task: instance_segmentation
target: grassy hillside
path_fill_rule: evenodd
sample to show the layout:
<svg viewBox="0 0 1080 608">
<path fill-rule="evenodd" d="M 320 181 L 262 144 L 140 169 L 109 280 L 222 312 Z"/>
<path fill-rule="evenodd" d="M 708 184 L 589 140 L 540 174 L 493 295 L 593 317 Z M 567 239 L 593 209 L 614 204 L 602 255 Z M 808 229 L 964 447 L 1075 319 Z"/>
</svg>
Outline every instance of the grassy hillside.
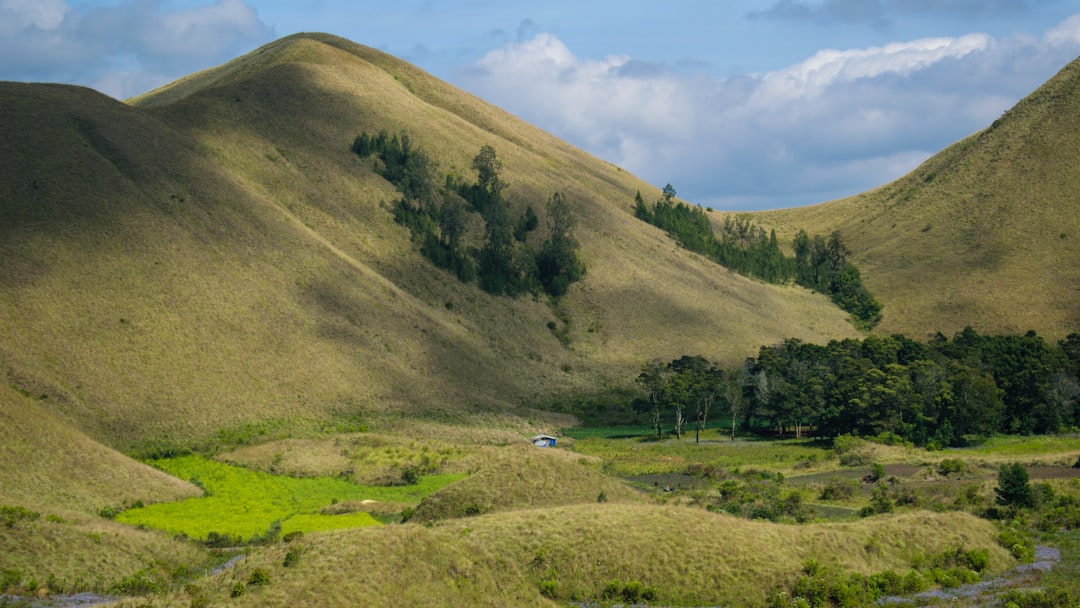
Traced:
<svg viewBox="0 0 1080 608">
<path fill-rule="evenodd" d="M 880 332 L 902 332 L 916 338 L 938 331 L 951 335 L 968 324 L 986 333 L 1022 333 L 1031 328 L 1048 337 L 1059 338 L 1080 328 L 1080 176 L 1080 144 L 1080 61 L 1075 61 L 987 128 L 945 149 L 905 177 L 871 192 L 821 205 L 762 214 L 762 220 L 783 226 L 790 235 L 800 228 L 825 235 L 838 228 L 848 244 L 869 288 L 885 306 Z"/>
<path fill-rule="evenodd" d="M 200 445 L 245 433 L 261 439 L 315 432 L 330 427 L 415 415 L 465 423 L 486 412 L 500 413 L 484 423 L 527 433 L 522 406 L 630 380 L 643 360 L 692 352 L 736 362 L 760 346 L 793 335 L 812 341 L 853 334 L 845 316 L 819 295 L 744 280 L 684 251 L 628 214 L 633 192 L 650 186 L 392 58 L 330 36 L 296 36 L 126 104 L 74 87 L 5 83 L 0 89 L 6 155 L 0 173 L 0 329 L 5 337 L 2 363 L 18 389 L 49 396 L 43 405 L 92 437 L 125 450 L 156 443 Z M 545 300 L 496 298 L 464 284 L 423 260 L 385 206 L 397 193 L 348 147 L 358 131 L 405 131 L 447 171 L 470 175 L 469 161 L 484 143 L 499 151 L 513 204 L 539 207 L 558 189 L 572 203 L 588 274 L 555 308 Z M 550 322 L 569 337 L 567 346 L 548 328 Z"/>
<path fill-rule="evenodd" d="M 767 598 L 796 579 L 806 560 L 816 559 L 826 566 L 867 574 L 889 569 L 903 571 L 918 557 L 961 547 L 987 547 L 993 571 L 1012 563 L 1006 552 L 995 544 L 995 525 L 964 514 L 914 513 L 869 519 L 849 524 L 795 526 L 753 522 L 682 507 L 621 504 L 596 504 L 503 513 L 450 521 L 431 527 L 410 524 L 321 534 L 262 551 L 234 569 L 200 583 L 198 591 L 215 605 L 260 606 L 292 605 L 331 606 L 342 604 L 432 606 L 562 606 L 541 594 L 541 589 L 561 600 L 600 598 L 609 581 L 638 582 L 653 589 L 660 605 L 715 605 L 764 606 Z M 247 587 L 243 595 L 229 599 L 236 584 L 248 581 L 252 572 L 260 568 L 268 574 L 269 584 Z M 159 599 L 155 605 L 187 606 L 187 596 Z M 284 566 L 288 552 L 296 554 L 289 566 Z"/>
</svg>

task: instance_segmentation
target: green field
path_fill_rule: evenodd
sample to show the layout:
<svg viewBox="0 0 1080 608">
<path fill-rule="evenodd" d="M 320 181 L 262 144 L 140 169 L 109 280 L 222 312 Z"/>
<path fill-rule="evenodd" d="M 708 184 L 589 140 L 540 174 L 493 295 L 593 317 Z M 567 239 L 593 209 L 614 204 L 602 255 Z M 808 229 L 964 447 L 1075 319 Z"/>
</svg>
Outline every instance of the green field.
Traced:
<svg viewBox="0 0 1080 608">
<path fill-rule="evenodd" d="M 341 479 L 325 477 L 297 478 L 278 476 L 217 462 L 200 456 L 188 456 L 153 462 L 161 470 L 204 488 L 205 496 L 177 502 L 154 504 L 125 511 L 115 518 L 122 523 L 145 526 L 204 540 L 212 532 L 248 539 L 265 534 L 277 521 L 281 533 L 355 528 L 380 524 L 370 513 L 363 511 L 329 515 L 321 513 L 321 509 L 346 501 L 374 501 L 382 503 L 415 503 L 449 484 L 464 478 L 464 474 L 447 474 L 424 476 L 415 485 L 388 487 L 362 486 Z"/>
</svg>

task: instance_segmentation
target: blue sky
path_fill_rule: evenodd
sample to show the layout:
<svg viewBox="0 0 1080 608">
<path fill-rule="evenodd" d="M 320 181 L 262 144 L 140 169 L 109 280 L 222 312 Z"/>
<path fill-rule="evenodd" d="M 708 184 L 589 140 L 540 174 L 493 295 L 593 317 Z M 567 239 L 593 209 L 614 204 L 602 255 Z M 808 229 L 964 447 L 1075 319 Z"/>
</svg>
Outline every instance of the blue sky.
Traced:
<svg viewBox="0 0 1080 608">
<path fill-rule="evenodd" d="M 80 83 L 122 99 L 230 59 L 284 35 L 300 31 L 329 32 L 392 53 L 660 186 L 672 182 L 681 198 L 720 209 L 764 209 L 812 204 L 872 189 L 906 173 L 948 144 L 983 128 L 1080 54 L 1080 0 L 621 0 L 520 2 L 488 0 L 0 0 L 0 79 Z"/>
</svg>

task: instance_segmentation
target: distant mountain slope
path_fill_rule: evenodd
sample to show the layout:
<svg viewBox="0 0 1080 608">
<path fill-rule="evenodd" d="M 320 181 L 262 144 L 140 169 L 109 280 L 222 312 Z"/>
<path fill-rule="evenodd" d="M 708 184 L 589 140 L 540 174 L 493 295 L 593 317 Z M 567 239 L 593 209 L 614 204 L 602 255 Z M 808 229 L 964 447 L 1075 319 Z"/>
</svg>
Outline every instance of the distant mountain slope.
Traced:
<svg viewBox="0 0 1080 608">
<path fill-rule="evenodd" d="M 521 427 L 541 414 L 523 407 L 630 382 L 644 360 L 693 353 L 736 363 L 761 345 L 794 336 L 813 341 L 855 335 L 845 315 L 818 294 L 746 280 L 683 250 L 629 213 L 635 190 L 656 196 L 649 185 L 395 59 L 332 36 L 302 35 L 283 39 L 215 70 L 200 73 L 125 105 L 79 87 L 0 83 L 0 136 L 6 142 L 0 177 L 0 362 L 15 388 L 46 396 L 42 406 L 107 445 L 127 449 L 166 444 L 207 445 L 225 437 L 281 436 L 356 423 L 389 424 L 400 415 Z M 428 264 L 389 212 L 395 189 L 348 149 L 356 134 L 381 130 L 404 132 L 439 161 L 440 171 L 471 177 L 470 161 L 484 143 L 497 149 L 514 205 L 541 208 L 555 190 L 572 204 L 588 275 L 555 307 L 542 299 L 493 297 Z"/>
<path fill-rule="evenodd" d="M 952 145 L 903 178 L 871 192 L 817 206 L 762 214 L 762 220 L 784 225 L 789 233 L 801 228 L 825 234 L 839 228 L 870 288 L 886 307 L 879 332 L 903 332 L 917 338 L 939 331 L 949 335 L 969 324 L 984 333 L 1021 333 L 1031 328 L 1048 337 L 1061 337 L 1080 328 L 1080 59 L 1073 62 L 985 130 Z"/>
</svg>

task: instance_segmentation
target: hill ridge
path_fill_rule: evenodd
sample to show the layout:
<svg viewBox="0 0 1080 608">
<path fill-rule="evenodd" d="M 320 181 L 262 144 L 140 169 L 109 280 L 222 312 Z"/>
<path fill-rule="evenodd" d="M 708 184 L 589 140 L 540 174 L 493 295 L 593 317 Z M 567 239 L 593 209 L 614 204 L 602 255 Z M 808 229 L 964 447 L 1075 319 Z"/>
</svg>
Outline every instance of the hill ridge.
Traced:
<svg viewBox="0 0 1080 608">
<path fill-rule="evenodd" d="M 790 233 L 800 228 L 826 232 L 838 228 L 850 245 L 868 287 L 885 304 L 884 321 L 877 331 L 905 333 L 916 338 L 941 331 L 949 336 L 969 324 L 984 333 L 1021 333 L 1031 329 L 1052 338 L 1061 338 L 1080 327 L 1080 264 L 1080 202 L 1073 193 L 1080 191 L 1080 150 L 1076 140 L 1080 131 L 1080 63 L 1077 59 L 985 129 L 952 144 L 903 177 L 874 190 L 848 198 L 809 207 L 760 213 L 760 217 Z"/>
</svg>

